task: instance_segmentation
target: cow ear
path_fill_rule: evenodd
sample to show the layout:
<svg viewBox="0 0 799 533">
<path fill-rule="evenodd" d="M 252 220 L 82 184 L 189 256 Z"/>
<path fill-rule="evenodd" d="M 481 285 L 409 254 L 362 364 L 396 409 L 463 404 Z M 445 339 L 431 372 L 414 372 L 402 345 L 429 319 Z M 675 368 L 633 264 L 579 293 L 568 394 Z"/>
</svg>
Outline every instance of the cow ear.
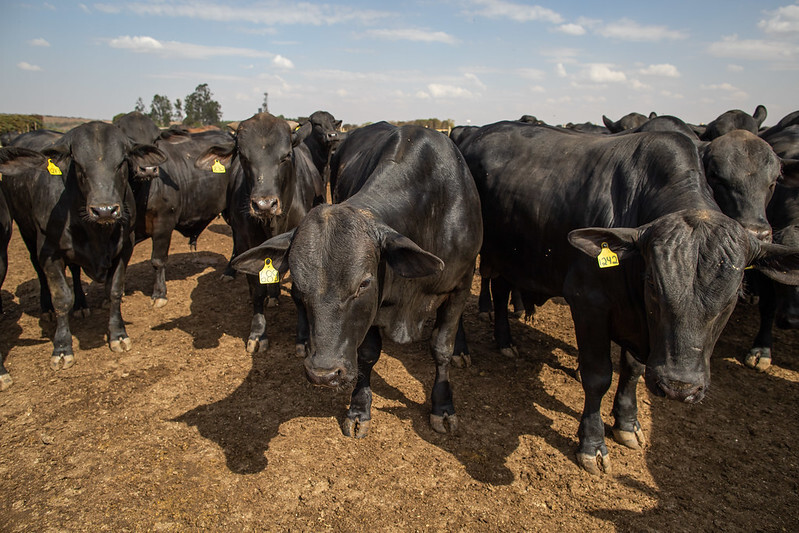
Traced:
<svg viewBox="0 0 799 533">
<path fill-rule="evenodd" d="M 381 243 L 381 251 L 383 256 L 394 271 L 402 277 L 411 278 L 417 278 L 432 275 L 443 271 L 445 265 L 443 261 L 433 254 L 422 249 L 410 239 L 387 227 L 382 230 Z"/>
<path fill-rule="evenodd" d="M 615 134 L 616 130 L 616 123 L 607 117 L 607 116 L 603 115 L 602 118 L 603 122 L 608 129 Z"/>
<path fill-rule="evenodd" d="M 217 160 L 226 167 L 230 165 L 235 149 L 235 142 L 231 141 L 222 145 L 216 145 L 209 148 L 198 157 L 195 162 L 195 167 L 201 169 L 209 169 Z"/>
<path fill-rule="evenodd" d="M 7 147 L 5 148 L 0 148 L 0 174 L 7 174 L 14 175 L 24 170 L 37 168 L 44 169 L 46 166 L 46 158 L 41 153 L 24 148 L 16 147 Z"/>
<path fill-rule="evenodd" d="M 571 231 L 568 236 L 570 244 L 587 255 L 593 257 L 598 257 L 604 244 L 622 260 L 638 252 L 638 239 L 641 231 L 637 228 L 595 228 L 584 228 Z"/>
<path fill-rule="evenodd" d="M 651 111 L 648 117 L 650 120 L 658 117 L 657 112 Z"/>
<path fill-rule="evenodd" d="M 753 267 L 772 279 L 780 283 L 787 285 L 799 285 L 799 248 L 790 247 L 778 244 L 766 243 L 759 241 L 753 237 L 750 237 L 754 254 L 754 258 L 750 261 L 749 266 Z"/>
<path fill-rule="evenodd" d="M 179 144 L 187 142 L 191 140 L 191 136 L 188 132 L 176 129 L 170 128 L 160 133 L 159 138 L 171 144 Z"/>
<path fill-rule="evenodd" d="M 767 112 L 766 107 L 762 105 L 758 105 L 752 117 L 756 120 L 758 126 L 759 128 L 767 117 Z"/>
<path fill-rule="evenodd" d="M 128 158 L 132 161 L 135 166 L 142 167 L 153 167 L 163 164 L 167 159 L 166 154 L 152 144 L 135 144 L 132 149 L 128 152 Z"/>
<path fill-rule="evenodd" d="M 71 148 L 65 144 L 58 143 L 42 150 L 41 151 L 45 158 L 50 159 L 53 163 L 64 171 L 68 165 L 68 160 L 71 155 Z"/>
<path fill-rule="evenodd" d="M 341 128 L 342 124 L 342 120 L 336 120 L 334 124 L 334 129 L 338 130 Z"/>
<path fill-rule="evenodd" d="M 788 187 L 799 187 L 799 159 L 782 159 L 782 172 L 778 182 L 782 185 Z"/>
<path fill-rule="evenodd" d="M 298 128 L 293 131 L 292 136 L 292 147 L 296 147 L 305 140 L 312 131 L 314 125 L 309 121 L 307 121 Z"/>
<path fill-rule="evenodd" d="M 246 274 L 257 275 L 264 268 L 266 259 L 271 259 L 273 267 L 279 271 L 282 276 L 288 269 L 288 263 L 287 259 L 290 246 L 294 236 L 295 230 L 278 235 L 266 241 L 260 245 L 238 255 L 231 260 L 231 267 Z"/>
</svg>

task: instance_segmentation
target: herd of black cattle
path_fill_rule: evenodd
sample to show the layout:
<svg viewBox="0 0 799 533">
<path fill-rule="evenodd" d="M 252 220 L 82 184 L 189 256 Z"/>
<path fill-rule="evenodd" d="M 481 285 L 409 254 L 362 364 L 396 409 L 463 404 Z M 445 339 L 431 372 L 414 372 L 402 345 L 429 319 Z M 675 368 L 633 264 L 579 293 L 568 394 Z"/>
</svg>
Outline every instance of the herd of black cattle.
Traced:
<svg viewBox="0 0 799 533">
<path fill-rule="evenodd" d="M 153 306 L 166 305 L 165 265 L 173 229 L 195 242 L 199 234 L 220 212 L 232 229 L 233 253 L 225 275 L 246 272 L 252 299 L 252 325 L 245 347 L 249 353 L 268 349 L 265 308 L 278 294 L 280 277 L 291 271 L 291 296 L 297 308 L 297 355 L 303 357 L 307 378 L 316 385 L 355 387 L 341 428 L 348 436 L 365 437 L 371 423 L 371 371 L 380 354 L 384 334 L 397 343 L 420 339 L 427 314 L 436 313 L 430 347 L 436 367 L 430 422 L 441 433 L 457 427 L 448 368 L 470 364 L 462 318 L 478 257 L 483 284 L 481 311 L 493 303 L 495 338 L 504 354 L 515 354 L 508 318 L 509 295 L 529 313 L 552 297 L 563 296 L 571 308 L 579 351 L 579 372 L 585 395 L 577 454 L 579 464 L 593 474 L 611 469 L 599 406 L 612 381 L 611 341 L 621 346 L 620 379 L 613 406 L 615 439 L 635 449 L 645 442 L 637 414 L 636 387 L 641 375 L 652 394 L 687 403 L 699 402 L 709 390 L 711 351 L 739 298 L 758 297 L 762 326 L 745 363 L 762 371 L 771 364 L 772 325 L 799 328 L 799 110 L 770 128 L 760 129 L 767 111 L 759 105 L 753 116 L 734 109 L 701 128 L 672 117 L 632 113 L 615 122 L 604 117 L 605 127 L 588 124 L 551 127 L 528 116 L 479 127 L 457 127 L 448 136 L 416 126 L 395 127 L 382 121 L 344 134 L 334 116 L 320 110 L 293 131 L 287 122 L 264 112 L 241 122 L 233 134 L 217 130 L 194 133 L 181 129 L 159 130 L 146 115 L 131 112 L 112 124 L 91 121 L 64 134 L 45 130 L 21 134 L 0 150 L 1 283 L 5 275 L 12 220 L 16 222 L 40 281 L 42 311 L 56 317 L 51 366 L 55 371 L 75 364 L 68 315 L 88 312 L 80 272 L 105 285 L 109 305 L 108 342 L 114 352 L 132 348 L 120 311 L 127 265 L 135 243 L 152 237 Z M 11 377 L 0 364 L 0 391 L 12 385 Z"/>
</svg>

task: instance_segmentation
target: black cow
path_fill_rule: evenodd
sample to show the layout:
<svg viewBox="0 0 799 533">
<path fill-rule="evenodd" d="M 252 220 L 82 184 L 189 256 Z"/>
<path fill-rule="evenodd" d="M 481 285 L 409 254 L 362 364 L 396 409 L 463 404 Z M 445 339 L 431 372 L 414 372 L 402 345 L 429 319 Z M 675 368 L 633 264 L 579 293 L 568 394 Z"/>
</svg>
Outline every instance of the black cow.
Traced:
<svg viewBox="0 0 799 533">
<path fill-rule="evenodd" d="M 190 249 L 195 250 L 198 236 L 226 207 L 229 174 L 224 166 L 205 165 L 201 168 L 195 167 L 195 161 L 211 147 L 233 142 L 233 137 L 226 132 L 210 130 L 205 132 L 191 134 L 167 131 L 155 144 L 169 159 L 157 168 L 158 173 L 154 179 L 144 179 L 139 172 L 131 183 L 136 200 L 137 218 L 135 228 L 136 244 L 152 236 L 151 262 L 156 274 L 151 298 L 154 308 L 163 307 L 167 302 L 166 275 L 165 271 L 172 234 L 175 229 L 189 239 Z M 178 144 L 173 144 L 173 138 L 178 138 Z"/>
<path fill-rule="evenodd" d="M 621 443 L 636 449 L 645 440 L 637 417 L 636 384 L 642 373 L 652 394 L 687 403 L 697 403 L 706 395 L 710 381 L 709 360 L 716 341 L 733 309 L 745 266 L 751 265 L 788 283 L 799 283 L 799 250 L 758 241 L 738 223 L 721 213 L 710 192 L 694 142 L 678 133 L 644 133 L 610 136 L 595 136 L 515 122 L 500 122 L 483 128 L 461 148 L 481 194 L 485 234 L 481 256 L 481 272 L 492 277 L 498 276 L 534 298 L 539 305 L 551 297 L 564 296 L 571 308 L 578 343 L 580 375 L 586 398 L 579 430 L 578 464 L 593 474 L 610 468 L 599 405 L 612 380 L 611 340 L 625 349 L 614 406 L 614 435 Z M 495 335 L 510 337 L 506 309 L 500 305 L 495 307 Z"/>
<path fill-rule="evenodd" d="M 788 128 L 795 127 L 799 127 L 799 111 L 795 111 L 790 113 L 781 119 L 777 124 L 759 132 L 759 136 L 771 144 L 771 137 L 778 134 Z"/>
<path fill-rule="evenodd" d="M 15 146 L 40 151 L 51 146 L 60 140 L 64 133 L 46 129 L 40 129 L 18 135 L 7 146 Z"/>
<path fill-rule="evenodd" d="M 602 116 L 603 122 L 611 134 L 612 133 L 618 133 L 627 130 L 635 129 L 652 119 L 657 117 L 656 112 L 651 112 L 648 117 L 635 111 L 624 116 L 616 122 L 604 115 Z"/>
<path fill-rule="evenodd" d="M 90 122 L 77 127 L 64 135 L 58 143 L 40 152 L 14 147 L 0 149 L 0 168 L 3 189 L 13 218 L 28 249 L 43 290 L 48 289 L 48 299 L 52 298 L 57 323 L 53 339 L 54 346 L 50 366 L 55 370 L 72 366 L 74 358 L 68 315 L 74 299 L 73 292 L 67 284 L 64 270 L 67 263 L 79 266 L 94 280 L 105 283 L 107 296 L 111 302 L 107 336 L 112 351 L 130 350 L 131 345 L 120 311 L 126 267 L 133 248 L 133 225 L 135 218 L 133 195 L 128 182 L 131 167 L 157 165 L 164 161 L 165 155 L 153 145 L 133 145 L 117 127 L 101 122 Z"/>
<path fill-rule="evenodd" d="M 607 134 L 611 133 L 607 127 L 594 124 L 589 122 L 573 124 L 575 123 L 568 123 L 562 126 L 565 129 L 571 130 L 583 133 L 600 134 Z"/>
<path fill-rule="evenodd" d="M 304 139 L 304 143 L 310 152 L 314 165 L 322 177 L 325 188 L 329 182 L 330 170 L 330 159 L 339 143 L 345 138 L 346 134 L 340 131 L 342 121 L 335 119 L 333 115 L 325 111 L 316 111 L 310 115 L 308 120 L 311 124 L 312 130 Z"/>
<path fill-rule="evenodd" d="M 780 283 L 766 277 L 759 272 L 750 272 L 747 276 L 754 291 L 759 297 L 760 326 L 752 347 L 744 360 L 745 365 L 763 372 L 770 367 L 773 355 L 773 341 L 772 328 L 775 323 L 781 329 L 799 329 L 799 287 Z M 799 249 L 799 188 L 791 188 L 778 185 L 768 207 L 768 216 L 774 232 L 774 242 Z"/>
<path fill-rule="evenodd" d="M 0 189 L 0 289 L 6 277 L 8 262 L 8 258 L 7 251 L 12 232 L 12 222 L 5 196 Z M 4 365 L 4 357 L 0 353 L 0 391 L 4 391 L 12 385 L 13 381 L 10 375 Z M 0 313 L 2 313 L 2 300 L 0 300 Z"/>
<path fill-rule="evenodd" d="M 753 115 L 740 110 L 730 110 L 723 113 L 704 128 L 699 136 L 701 140 L 710 141 L 733 130 L 739 129 L 746 130 L 757 135 L 760 127 L 767 115 L 767 109 L 762 105 L 758 105 Z"/>
<path fill-rule="evenodd" d="M 210 168 L 218 162 L 224 165 L 231 174 L 225 216 L 233 231 L 233 257 L 262 243 L 273 236 L 292 230 L 314 205 L 323 201 L 322 180 L 313 164 L 309 151 L 302 142 L 312 129 L 310 121 L 292 133 L 287 122 L 268 113 L 259 113 L 239 124 L 234 142 L 211 147 L 196 160 L 197 168 Z M 269 305 L 276 304 L 279 291 L 278 284 L 261 284 L 257 275 L 247 275 L 252 300 L 253 316 L 247 347 L 247 352 L 266 351 L 268 344 L 264 307 L 265 298 L 269 297 Z"/>
<path fill-rule="evenodd" d="M 291 271 L 294 297 L 302 314 L 306 313 L 309 333 L 305 365 L 307 376 L 313 383 L 335 387 L 355 383 L 351 404 L 341 427 L 347 436 L 363 437 L 369 432 L 371 403 L 370 374 L 381 352 L 383 335 L 403 344 L 420 338 L 427 313 L 437 311 L 430 347 L 436 364 L 436 378 L 432 393 L 431 425 L 438 432 L 456 429 L 457 423 L 448 376 L 458 324 L 469 294 L 476 256 L 481 243 L 482 227 L 477 190 L 459 151 L 445 135 L 417 126 L 396 127 L 382 122 L 353 131 L 335 153 L 331 170 L 337 181 L 333 205 L 320 206 L 310 211 L 294 232 L 281 235 L 234 259 L 234 267 L 252 273 L 263 267 L 268 257 L 280 272 Z"/>
<path fill-rule="evenodd" d="M 772 133 L 767 136 L 761 134 L 761 138 L 765 140 L 771 145 L 775 152 L 779 154 L 786 159 L 799 159 L 799 124 L 793 124 Z"/>
<path fill-rule="evenodd" d="M 115 118 L 113 124 L 119 128 L 130 138 L 136 143 L 145 144 L 152 143 L 160 137 L 161 130 L 149 116 L 137 111 L 134 111 Z"/>
</svg>

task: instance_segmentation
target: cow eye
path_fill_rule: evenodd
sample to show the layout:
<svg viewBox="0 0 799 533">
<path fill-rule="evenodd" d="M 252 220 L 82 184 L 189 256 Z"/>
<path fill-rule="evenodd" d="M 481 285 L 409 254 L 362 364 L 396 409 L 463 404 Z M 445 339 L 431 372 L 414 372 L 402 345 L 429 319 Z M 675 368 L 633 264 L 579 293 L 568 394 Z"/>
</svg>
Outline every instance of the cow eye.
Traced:
<svg viewBox="0 0 799 533">
<path fill-rule="evenodd" d="M 362 292 L 363 292 L 368 289 L 371 283 L 371 277 L 364 279 L 360 284 L 354 296 L 354 298 L 358 298 Z"/>
<path fill-rule="evenodd" d="M 285 163 L 290 162 L 292 153 L 289 153 L 280 158 L 280 162 L 281 164 Z"/>
</svg>

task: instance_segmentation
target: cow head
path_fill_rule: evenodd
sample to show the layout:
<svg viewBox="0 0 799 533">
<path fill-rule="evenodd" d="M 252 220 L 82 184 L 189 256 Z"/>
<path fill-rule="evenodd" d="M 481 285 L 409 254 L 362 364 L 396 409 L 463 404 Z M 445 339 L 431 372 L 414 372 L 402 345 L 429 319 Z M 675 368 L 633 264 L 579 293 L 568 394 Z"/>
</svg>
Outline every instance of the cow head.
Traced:
<svg viewBox="0 0 799 533">
<path fill-rule="evenodd" d="M 295 293 L 301 300 L 307 313 L 310 330 L 309 350 L 304 364 L 310 381 L 316 384 L 336 387 L 352 383 L 357 377 L 357 350 L 373 323 L 381 301 L 387 266 L 394 274 L 407 278 L 418 278 L 442 272 L 444 264 L 438 257 L 423 250 L 411 240 L 378 221 L 369 213 L 343 204 L 318 206 L 310 211 L 293 233 L 280 235 L 236 257 L 231 264 L 236 269 L 253 275 L 264 267 L 265 258 L 270 258 L 279 271 L 291 270 Z"/>
<path fill-rule="evenodd" d="M 622 264 L 636 254 L 643 259 L 642 294 L 648 328 L 649 354 L 646 363 L 645 382 L 654 394 L 689 403 L 699 402 L 704 396 L 710 383 L 709 360 L 716 342 L 737 301 L 737 292 L 747 266 L 752 266 L 772 278 L 784 283 L 799 284 L 799 249 L 758 241 L 739 224 L 719 212 L 691 210 L 669 214 L 639 228 L 589 228 L 574 230 L 568 235 L 571 244 L 590 256 L 598 257 L 604 243 L 617 254 Z"/>
<path fill-rule="evenodd" d="M 90 122 L 72 129 L 51 147 L 43 150 L 42 154 L 70 176 L 74 177 L 85 201 L 85 219 L 98 223 L 115 223 L 124 216 L 125 195 L 128 188 L 128 178 L 133 169 L 139 167 L 156 166 L 166 161 L 166 155 L 152 144 L 134 144 L 115 126 L 101 122 Z"/>
<path fill-rule="evenodd" d="M 760 127 L 767 115 L 767 109 L 762 105 L 758 105 L 752 115 L 740 110 L 730 110 L 723 113 L 718 117 L 707 125 L 699 134 L 702 140 L 710 141 L 731 131 L 738 129 L 746 130 L 756 135 Z"/>
<path fill-rule="evenodd" d="M 603 122 L 607 128 L 612 133 L 618 133 L 623 131 L 636 129 L 644 124 L 651 119 L 658 116 L 655 112 L 650 113 L 649 117 L 636 112 L 633 112 L 626 115 L 617 121 L 613 121 L 603 114 Z"/>
<path fill-rule="evenodd" d="M 311 135 L 323 146 L 329 150 L 333 150 L 342 141 L 346 135 L 340 131 L 342 121 L 335 119 L 333 115 L 325 111 L 315 111 L 309 118 L 312 128 Z"/>
<path fill-rule="evenodd" d="M 293 200 L 295 178 L 294 155 L 293 150 L 310 132 L 311 128 L 309 124 L 292 133 L 287 122 L 268 113 L 259 113 L 239 124 L 234 141 L 225 145 L 212 147 L 198 157 L 195 165 L 199 168 L 210 168 L 216 160 L 226 166 L 230 165 L 234 157 L 238 159 L 250 192 L 249 211 L 251 216 L 265 222 L 284 215 L 284 210 Z"/>
</svg>

